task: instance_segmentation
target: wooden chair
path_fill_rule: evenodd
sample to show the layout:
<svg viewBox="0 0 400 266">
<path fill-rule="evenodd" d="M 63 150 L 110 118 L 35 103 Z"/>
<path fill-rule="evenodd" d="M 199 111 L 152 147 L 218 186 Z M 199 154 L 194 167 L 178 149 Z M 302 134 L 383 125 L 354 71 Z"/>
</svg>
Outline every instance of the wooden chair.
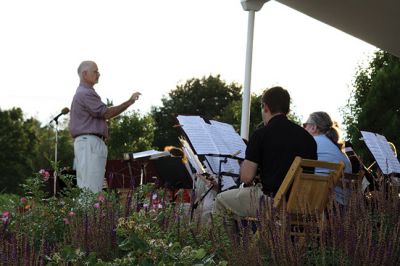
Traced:
<svg viewBox="0 0 400 266">
<path fill-rule="evenodd" d="M 309 225 L 314 226 L 323 220 L 323 212 L 327 205 L 331 189 L 339 180 L 343 173 L 344 163 L 334 163 L 322 161 L 303 159 L 300 157 L 296 157 L 293 162 L 286 175 L 283 182 L 274 198 L 273 206 L 276 208 L 281 207 L 290 215 L 290 220 L 292 227 L 292 235 L 296 235 L 304 238 L 305 226 Z M 323 173 L 314 173 L 314 168 L 323 169 L 328 169 Z"/>
</svg>

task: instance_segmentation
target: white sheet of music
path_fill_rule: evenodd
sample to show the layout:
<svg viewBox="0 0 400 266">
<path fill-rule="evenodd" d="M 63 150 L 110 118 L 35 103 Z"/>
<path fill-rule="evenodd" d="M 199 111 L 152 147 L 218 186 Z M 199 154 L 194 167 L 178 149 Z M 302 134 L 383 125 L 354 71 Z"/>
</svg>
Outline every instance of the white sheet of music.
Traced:
<svg viewBox="0 0 400 266">
<path fill-rule="evenodd" d="M 213 137 L 214 135 L 216 138 L 216 143 L 217 147 L 225 147 L 227 154 L 234 154 L 239 151 L 239 154 L 235 156 L 242 159 L 246 158 L 245 157 L 246 145 L 243 140 L 239 135 L 234 129 L 232 125 L 212 120 L 211 121 Z"/>
<path fill-rule="evenodd" d="M 191 148 L 189 144 L 186 140 L 180 138 L 180 141 L 182 145 L 182 149 L 185 154 L 186 155 L 189 162 L 196 171 L 196 173 L 204 173 L 205 171 L 205 170 L 197 156 L 198 155 L 195 155 Z"/>
<path fill-rule="evenodd" d="M 179 115 L 177 118 L 184 131 L 187 135 L 196 153 L 200 155 L 207 154 L 219 154 L 219 151 L 215 145 L 213 139 L 209 133 L 210 129 L 205 122 L 200 116 L 183 116 Z"/>
<path fill-rule="evenodd" d="M 185 116 L 179 115 L 177 118 L 184 131 L 192 144 L 196 153 L 200 155 L 212 154 L 217 155 L 229 155 L 234 154 L 239 151 L 238 158 L 244 158 L 246 146 L 244 142 L 231 125 L 211 120 L 209 124 L 204 121 L 204 119 L 199 116 Z"/>
<path fill-rule="evenodd" d="M 221 172 L 230 173 L 239 175 L 240 171 L 240 166 L 237 159 L 228 158 L 227 161 L 227 163 L 222 163 L 221 166 Z M 212 169 L 215 174 L 218 174 L 220 160 L 222 160 L 225 158 L 221 157 L 209 156 L 205 156 Z"/>
<path fill-rule="evenodd" d="M 148 157 L 151 159 L 152 159 L 164 156 L 168 156 L 171 154 L 167 151 L 163 151 L 149 150 L 148 151 L 144 151 L 135 153 L 132 154 L 132 158 L 135 159 L 145 158 Z"/>
<path fill-rule="evenodd" d="M 400 164 L 389 144 L 387 140 L 384 136 L 374 133 L 365 131 L 361 131 L 361 133 L 367 146 L 373 155 L 379 167 L 384 174 L 400 173 Z"/>
<path fill-rule="evenodd" d="M 207 160 L 204 162 L 207 170 L 207 172 L 211 173 L 218 174 L 219 163 L 219 159 L 221 159 L 222 158 L 213 157 L 211 158 L 214 158 L 209 161 Z M 221 185 L 222 185 L 221 189 L 222 191 L 226 189 L 236 185 L 235 180 L 230 176 L 222 175 Z M 228 172 L 233 173 L 235 172 L 225 171 L 227 170 L 223 168 L 223 167 L 224 164 L 221 165 L 221 172 Z M 235 161 L 232 159 L 228 159 L 228 161 L 230 160 Z M 210 162 L 212 162 L 213 166 L 212 167 Z M 238 164 L 237 160 L 235 163 Z M 215 169 L 215 170 L 212 169 L 216 168 Z"/>
</svg>

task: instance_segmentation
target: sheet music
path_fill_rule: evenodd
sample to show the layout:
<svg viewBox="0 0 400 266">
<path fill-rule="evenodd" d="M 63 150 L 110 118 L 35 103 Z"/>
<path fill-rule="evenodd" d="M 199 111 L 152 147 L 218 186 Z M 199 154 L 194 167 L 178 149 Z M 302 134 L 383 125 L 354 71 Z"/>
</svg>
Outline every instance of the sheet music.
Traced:
<svg viewBox="0 0 400 266">
<path fill-rule="evenodd" d="M 234 129 L 232 125 L 212 120 L 211 122 L 212 128 L 212 132 L 217 139 L 216 144 L 219 149 L 220 145 L 223 150 L 222 145 L 226 150 L 227 154 L 233 154 L 238 151 L 240 152 L 236 157 L 243 159 L 245 158 L 246 145 L 243 140 L 239 135 Z"/>
<path fill-rule="evenodd" d="M 224 175 L 222 175 L 221 182 L 221 191 L 223 191 L 231 187 L 236 185 L 236 183 L 233 177 Z M 214 166 L 211 166 L 209 161 L 205 160 L 207 161 L 204 161 L 205 168 L 207 169 L 207 172 L 211 173 L 218 174 L 218 172 L 219 164 L 216 165 L 214 161 Z M 212 168 L 212 167 L 216 169 L 215 172 Z M 212 158 L 216 158 L 218 157 L 214 157 Z M 225 170 L 221 170 L 222 172 Z M 222 165 L 221 168 L 223 168 Z M 231 160 L 233 160 L 232 158 Z M 218 160 L 218 164 L 219 162 Z M 237 161 L 236 162 L 237 164 Z"/>
<path fill-rule="evenodd" d="M 383 174 L 400 173 L 400 164 L 394 153 L 391 148 L 387 140 L 384 136 L 374 133 L 365 131 L 361 131 L 361 133 L 367 146 L 373 155 L 377 163 Z"/>
<path fill-rule="evenodd" d="M 240 166 L 237 159 L 227 158 L 227 163 L 222 163 L 221 166 L 221 172 L 230 173 L 239 175 L 240 171 Z M 209 156 L 205 156 L 212 170 L 215 174 L 218 174 L 220 160 L 225 159 L 221 157 Z"/>
<path fill-rule="evenodd" d="M 244 159 L 246 146 L 244 142 L 231 125 L 216 121 L 210 121 L 211 124 L 206 123 L 200 116 L 181 116 L 180 114 L 177 118 L 182 127 L 182 128 L 190 140 L 196 153 L 200 155 L 212 154 L 217 155 L 232 155 L 239 151 L 238 158 Z"/>
<path fill-rule="evenodd" d="M 177 118 L 182 128 L 189 138 L 191 142 L 196 153 L 200 155 L 205 154 L 219 154 L 219 150 L 215 146 L 213 139 L 210 134 L 210 128 L 208 124 L 199 116 L 183 116 L 179 115 Z"/>
<path fill-rule="evenodd" d="M 129 160 L 129 158 L 132 158 L 133 160 L 137 159 L 146 158 L 153 159 L 165 156 L 170 156 L 170 154 L 168 151 L 164 151 L 148 150 L 149 151 L 145 151 L 134 153 L 126 153 L 124 154 L 124 158 L 125 160 Z"/>
<path fill-rule="evenodd" d="M 185 140 L 181 138 L 179 139 L 182 145 L 182 149 L 186 156 L 189 162 L 196 171 L 196 173 L 203 174 L 201 173 L 205 173 L 205 170 L 202 164 L 198 158 L 197 155 L 195 155 L 188 142 Z"/>
</svg>

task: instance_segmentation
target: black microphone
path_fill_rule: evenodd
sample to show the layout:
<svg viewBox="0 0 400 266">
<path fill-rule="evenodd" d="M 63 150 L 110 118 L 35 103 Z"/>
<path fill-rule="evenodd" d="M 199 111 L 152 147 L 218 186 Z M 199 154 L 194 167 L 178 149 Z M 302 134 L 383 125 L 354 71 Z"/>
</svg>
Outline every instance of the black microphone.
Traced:
<svg viewBox="0 0 400 266">
<path fill-rule="evenodd" d="M 50 123 L 53 121 L 57 122 L 56 123 L 58 122 L 58 118 L 61 116 L 69 113 L 69 108 L 65 107 L 66 108 L 63 108 L 61 112 L 50 121 Z"/>
</svg>

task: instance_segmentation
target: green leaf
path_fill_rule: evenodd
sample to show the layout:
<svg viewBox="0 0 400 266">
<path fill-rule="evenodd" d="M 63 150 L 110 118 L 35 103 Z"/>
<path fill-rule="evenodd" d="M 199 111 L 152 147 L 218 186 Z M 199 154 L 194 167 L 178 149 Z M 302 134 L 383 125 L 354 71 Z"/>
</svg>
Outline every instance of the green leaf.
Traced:
<svg viewBox="0 0 400 266">
<path fill-rule="evenodd" d="M 204 258 L 206 254 L 206 253 L 205 249 L 201 248 L 197 250 L 196 253 L 196 259 L 200 260 Z"/>
<path fill-rule="evenodd" d="M 61 251 L 60 253 L 61 257 L 65 259 L 67 261 L 68 261 L 72 260 L 76 258 L 76 254 L 74 249 L 70 246 L 65 246 Z"/>
</svg>

